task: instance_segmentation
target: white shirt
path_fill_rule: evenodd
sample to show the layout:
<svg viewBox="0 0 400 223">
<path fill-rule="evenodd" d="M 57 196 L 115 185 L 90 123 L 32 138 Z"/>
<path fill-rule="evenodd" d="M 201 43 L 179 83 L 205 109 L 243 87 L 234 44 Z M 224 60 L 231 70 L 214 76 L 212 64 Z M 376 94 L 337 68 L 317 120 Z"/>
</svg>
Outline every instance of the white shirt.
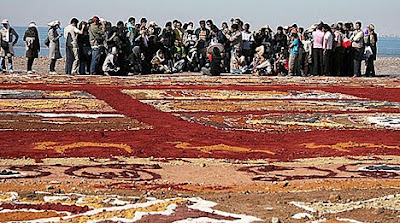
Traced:
<svg viewBox="0 0 400 223">
<path fill-rule="evenodd" d="M 326 32 L 324 36 L 323 49 L 332 50 L 333 46 L 333 37 L 332 33 L 328 31 L 329 32 Z M 327 44 L 326 41 L 326 40 L 328 40 Z"/>
<path fill-rule="evenodd" d="M 78 47 L 77 40 L 77 35 L 80 31 L 79 29 L 74 26 L 70 25 L 68 25 L 68 26 L 64 28 L 64 35 L 66 39 L 66 45 L 69 46 Z"/>
<path fill-rule="evenodd" d="M 250 43 L 254 41 L 255 40 L 254 37 L 253 33 L 248 33 L 244 31 L 242 33 L 242 38 L 243 44 L 242 48 L 248 50 L 250 49 Z"/>
</svg>

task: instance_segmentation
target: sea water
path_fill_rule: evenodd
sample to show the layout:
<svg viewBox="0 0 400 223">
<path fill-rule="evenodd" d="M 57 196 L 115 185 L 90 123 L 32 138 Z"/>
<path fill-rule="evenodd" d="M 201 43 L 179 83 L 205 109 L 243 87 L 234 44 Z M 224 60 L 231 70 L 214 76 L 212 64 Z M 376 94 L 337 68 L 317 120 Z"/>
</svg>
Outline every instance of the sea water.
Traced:
<svg viewBox="0 0 400 223">
<path fill-rule="evenodd" d="M 387 58 L 400 57 L 400 37 L 378 37 L 378 57 Z M 19 34 L 20 38 L 18 42 L 14 48 L 15 52 L 15 56 L 25 56 L 25 44 L 23 40 L 23 36 L 27 28 L 25 27 L 14 27 L 17 33 Z M 41 46 L 40 56 L 47 56 L 49 52 L 48 48 L 44 44 L 44 42 L 47 37 L 48 27 L 39 27 L 38 29 L 40 42 Z M 60 40 L 60 46 L 62 55 L 66 54 L 65 53 L 65 39 L 63 36 Z M 63 30 L 58 30 L 58 32 L 63 34 Z"/>
</svg>

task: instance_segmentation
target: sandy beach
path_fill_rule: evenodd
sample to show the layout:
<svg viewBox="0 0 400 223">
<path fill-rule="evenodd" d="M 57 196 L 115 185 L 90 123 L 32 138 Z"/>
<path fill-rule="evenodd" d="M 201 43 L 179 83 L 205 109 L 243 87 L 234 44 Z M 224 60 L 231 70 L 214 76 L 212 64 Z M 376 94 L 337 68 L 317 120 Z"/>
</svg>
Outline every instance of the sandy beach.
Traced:
<svg viewBox="0 0 400 223">
<path fill-rule="evenodd" d="M 400 58 L 378 58 L 375 64 L 376 70 L 377 75 L 386 76 L 396 76 L 400 75 Z M 38 74 L 48 74 L 50 61 L 48 57 L 39 57 L 35 62 L 33 68 Z M 22 74 L 26 73 L 26 66 L 27 62 L 25 57 L 14 57 L 14 72 Z M 56 71 L 60 74 L 64 74 L 65 57 L 57 61 Z M 363 64 L 363 70 L 365 70 L 364 62 Z"/>
</svg>

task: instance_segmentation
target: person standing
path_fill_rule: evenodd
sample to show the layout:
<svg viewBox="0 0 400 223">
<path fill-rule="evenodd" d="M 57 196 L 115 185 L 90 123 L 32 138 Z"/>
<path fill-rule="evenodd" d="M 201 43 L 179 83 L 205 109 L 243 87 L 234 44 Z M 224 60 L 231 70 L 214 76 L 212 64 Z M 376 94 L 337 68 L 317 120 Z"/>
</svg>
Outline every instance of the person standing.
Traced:
<svg viewBox="0 0 400 223">
<path fill-rule="evenodd" d="M 281 53 L 282 51 L 282 49 L 287 49 L 287 44 L 288 42 L 287 37 L 283 32 L 283 27 L 281 26 L 279 26 L 275 35 L 274 36 L 274 52 L 277 53 Z"/>
<path fill-rule="evenodd" d="M 366 72 L 365 76 L 370 77 L 374 77 L 375 75 L 375 70 L 374 61 L 376 60 L 377 56 L 377 47 L 378 37 L 375 31 L 375 26 L 374 24 L 370 24 L 369 27 L 369 34 L 366 39 L 367 39 L 367 41 L 366 45 L 370 47 L 371 47 L 372 53 L 368 58 L 366 62 Z"/>
<path fill-rule="evenodd" d="M 231 27 L 230 31 L 231 32 L 223 31 L 224 36 L 226 37 L 227 41 L 229 41 L 232 48 L 230 60 L 232 63 L 234 55 L 235 51 L 239 51 L 240 52 L 242 48 L 242 33 L 239 29 L 239 25 L 237 24 L 233 24 Z M 234 66 L 232 65 L 229 67 L 231 68 Z M 232 71 L 233 70 L 229 71 L 232 72 Z"/>
<path fill-rule="evenodd" d="M 307 32 L 304 32 L 303 36 L 302 34 L 301 45 L 303 46 L 301 52 L 299 60 L 301 72 L 302 72 L 302 76 L 308 76 L 310 73 L 310 65 L 312 61 L 312 46 L 311 33 Z"/>
<path fill-rule="evenodd" d="M 25 32 L 23 40 L 25 41 L 26 49 L 26 57 L 28 58 L 27 65 L 27 71 L 28 75 L 33 73 L 32 67 L 35 59 L 38 58 L 40 50 L 40 45 L 37 27 L 35 22 L 31 22 L 28 26 L 28 30 Z"/>
<path fill-rule="evenodd" d="M 96 15 L 92 20 L 93 20 L 93 22 L 90 26 L 89 31 L 89 35 L 90 43 L 92 50 L 92 58 L 90 71 L 90 75 L 95 75 L 100 67 L 100 63 L 101 55 L 103 49 L 105 37 L 105 22 L 101 23 L 100 24 L 100 20 Z"/>
<path fill-rule="evenodd" d="M 299 74 L 299 70 L 298 59 L 299 49 L 300 43 L 299 38 L 297 33 L 292 33 L 291 36 L 291 43 L 289 47 L 290 51 L 289 60 L 289 72 L 288 76 L 292 76 L 297 75 Z"/>
<path fill-rule="evenodd" d="M 323 50 L 324 32 L 322 32 L 323 25 L 322 23 L 318 25 L 316 31 L 313 32 L 313 48 L 312 52 L 313 62 L 313 74 L 317 76 L 318 76 L 322 75 L 323 71 L 323 66 L 322 68 L 323 62 Z"/>
<path fill-rule="evenodd" d="M 129 39 L 130 44 L 132 47 L 132 49 L 134 45 L 134 41 L 137 34 L 137 31 L 135 26 L 136 20 L 134 17 L 130 17 L 128 20 L 128 21 L 126 25 L 128 31 L 127 36 Z"/>
<path fill-rule="evenodd" d="M 332 34 L 331 29 L 328 24 L 324 24 L 323 29 L 324 34 L 323 51 L 323 74 L 326 75 L 331 75 L 332 73 L 332 58 L 333 40 L 334 38 Z"/>
<path fill-rule="evenodd" d="M 77 39 L 79 48 L 79 60 L 80 64 L 79 73 L 82 75 L 86 75 L 90 73 L 91 53 L 91 48 L 89 39 L 89 35 L 88 28 L 89 24 L 87 22 L 83 21 L 79 24 L 79 30 L 83 29 L 83 33 L 78 35 Z"/>
<path fill-rule="evenodd" d="M 9 21 L 6 19 L 2 21 L 3 28 L 0 31 L 0 42 L 1 46 L 0 53 L 0 70 L 4 73 L 6 69 L 5 64 L 5 59 L 7 56 L 8 60 L 8 69 L 9 73 L 13 73 L 13 62 L 12 58 L 14 54 L 14 48 L 13 50 L 14 45 L 18 42 L 19 37 L 15 30 L 10 26 Z"/>
<path fill-rule="evenodd" d="M 332 30 L 334 34 L 334 40 L 333 59 L 333 75 L 338 76 L 344 76 L 343 71 L 343 63 L 344 47 L 342 46 L 343 40 L 343 34 L 340 29 L 340 25 L 336 24 L 332 26 Z"/>
<path fill-rule="evenodd" d="M 352 35 L 350 39 L 351 43 L 352 43 L 352 47 L 354 50 L 354 76 L 352 77 L 357 77 L 361 76 L 361 63 L 363 58 L 364 52 L 364 33 L 361 29 L 362 24 L 360 23 L 362 22 L 357 22 L 355 28 L 355 30 Z"/>
<path fill-rule="evenodd" d="M 57 29 L 60 29 L 61 24 L 60 21 L 56 20 L 51 22 L 48 25 L 50 28 L 48 32 L 48 36 L 49 56 L 51 60 L 50 67 L 50 73 L 48 73 L 53 75 L 57 73 L 55 69 L 57 60 L 61 58 L 62 58 L 60 50 L 60 44 L 59 40 L 62 36 L 62 34 L 58 34 Z"/>
<path fill-rule="evenodd" d="M 200 68 L 205 67 L 206 63 L 206 48 L 208 47 L 210 38 L 210 30 L 206 28 L 206 22 L 203 20 L 202 19 L 199 23 L 200 26 L 197 30 L 196 28 L 195 34 L 197 38 L 197 51 L 199 56 L 199 60 Z"/>
<path fill-rule="evenodd" d="M 83 25 L 80 31 L 77 27 L 77 26 L 79 22 L 77 18 L 73 18 L 68 26 L 64 28 L 64 35 L 66 39 L 66 56 L 65 73 L 68 74 L 78 74 L 80 62 L 79 61 L 79 52 L 78 39 L 78 35 L 84 34 L 83 33 L 84 28 Z"/>
<path fill-rule="evenodd" d="M 248 65 L 252 62 L 254 53 L 253 52 L 252 50 L 255 39 L 253 34 L 250 30 L 250 24 L 246 23 L 244 26 L 244 30 L 242 32 L 243 45 L 242 48 L 243 55 L 245 58 L 247 66 Z"/>
</svg>

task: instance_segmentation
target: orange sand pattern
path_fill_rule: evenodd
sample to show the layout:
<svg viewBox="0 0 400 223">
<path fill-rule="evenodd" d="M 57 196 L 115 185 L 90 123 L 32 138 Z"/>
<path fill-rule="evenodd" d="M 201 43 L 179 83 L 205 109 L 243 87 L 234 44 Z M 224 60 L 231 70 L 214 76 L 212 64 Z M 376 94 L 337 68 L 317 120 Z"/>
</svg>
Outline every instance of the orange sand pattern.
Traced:
<svg viewBox="0 0 400 223">
<path fill-rule="evenodd" d="M 68 144 L 60 145 L 60 143 L 54 142 L 43 142 L 39 143 L 36 143 L 34 149 L 35 150 L 42 150 L 44 151 L 49 150 L 53 150 L 58 153 L 62 154 L 63 153 L 67 150 L 81 148 L 95 147 L 96 148 L 115 148 L 122 149 L 129 153 L 133 152 L 132 148 L 128 145 L 124 144 L 108 143 L 102 143 L 84 142 L 80 142 Z"/>
<path fill-rule="evenodd" d="M 214 151 L 227 151 L 231 152 L 250 153 L 264 153 L 274 155 L 276 154 L 272 152 L 267 150 L 254 150 L 241 147 L 236 147 L 223 144 L 214 145 L 210 146 L 193 146 L 192 147 L 190 143 L 181 142 L 177 142 L 179 143 L 173 143 L 178 145 L 174 146 L 179 149 L 190 150 L 199 150 L 205 153 L 209 153 L 210 154 Z"/>
<path fill-rule="evenodd" d="M 301 145 L 308 149 L 331 149 L 336 150 L 342 152 L 351 152 L 350 148 L 365 148 L 372 149 L 370 148 L 381 149 L 393 149 L 400 150 L 400 146 L 377 145 L 376 144 L 366 143 L 364 143 L 350 142 L 345 142 L 339 143 L 332 145 L 317 145 L 314 143 L 309 143 Z"/>
</svg>

